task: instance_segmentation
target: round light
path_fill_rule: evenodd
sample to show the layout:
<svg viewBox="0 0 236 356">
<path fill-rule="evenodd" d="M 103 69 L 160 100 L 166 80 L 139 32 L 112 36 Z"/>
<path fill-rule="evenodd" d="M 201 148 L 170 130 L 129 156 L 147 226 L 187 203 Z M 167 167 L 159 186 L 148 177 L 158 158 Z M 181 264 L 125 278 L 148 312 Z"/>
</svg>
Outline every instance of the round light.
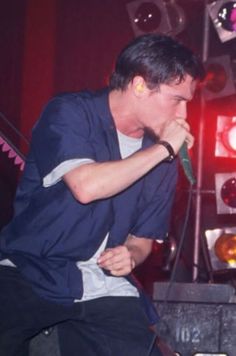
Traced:
<svg viewBox="0 0 236 356">
<path fill-rule="evenodd" d="M 186 18 L 184 10 L 174 1 L 170 1 L 172 2 L 166 2 L 166 8 L 168 12 L 169 17 L 172 29 L 172 31 L 170 31 L 174 34 L 177 34 L 181 32 L 185 29 L 186 23 Z"/>
<path fill-rule="evenodd" d="M 236 125 L 234 125 L 229 129 L 228 134 L 228 138 L 229 144 L 232 149 L 232 150 L 236 151 Z"/>
<path fill-rule="evenodd" d="M 216 241 L 214 247 L 215 253 L 219 260 L 230 264 L 235 264 L 236 262 L 236 236 L 235 234 L 225 233 L 220 236 Z"/>
<path fill-rule="evenodd" d="M 226 2 L 220 9 L 218 13 L 217 19 L 222 28 L 228 31 L 236 31 L 236 1 L 234 2 Z"/>
<path fill-rule="evenodd" d="M 225 70 L 223 66 L 217 63 L 210 63 L 206 69 L 206 73 L 207 73 L 205 81 L 206 85 L 205 84 L 206 89 L 214 93 L 218 93 L 222 91 L 226 85 L 227 81 L 227 75 Z"/>
<path fill-rule="evenodd" d="M 145 2 L 140 5 L 137 10 L 135 14 L 134 22 L 141 31 L 146 32 L 152 32 L 154 31 L 160 26 L 162 14 L 160 10 L 154 3 L 150 2 Z"/>
<path fill-rule="evenodd" d="M 225 204 L 231 207 L 236 208 L 236 178 L 234 177 L 229 179 L 223 184 L 223 185 L 221 189 L 221 197 Z"/>
<path fill-rule="evenodd" d="M 236 124 L 232 124 L 232 125 L 225 127 L 222 133 L 222 142 L 226 149 L 230 151 L 235 154 L 236 154 Z"/>
</svg>

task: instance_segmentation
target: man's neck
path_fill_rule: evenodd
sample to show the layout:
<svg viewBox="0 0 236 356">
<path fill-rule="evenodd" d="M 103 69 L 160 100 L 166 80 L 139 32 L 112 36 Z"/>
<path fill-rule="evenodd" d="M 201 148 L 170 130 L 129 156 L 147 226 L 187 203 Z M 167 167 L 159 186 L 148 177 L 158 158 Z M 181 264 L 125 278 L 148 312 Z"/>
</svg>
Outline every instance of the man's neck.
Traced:
<svg viewBox="0 0 236 356">
<path fill-rule="evenodd" d="M 112 90 L 109 95 L 109 100 L 110 110 L 114 120 L 117 130 L 118 130 L 125 135 L 132 137 L 139 138 L 143 136 L 144 132 L 143 128 L 139 126 L 135 113 L 135 104 L 132 97 L 128 91 L 124 92 L 120 90 Z"/>
</svg>

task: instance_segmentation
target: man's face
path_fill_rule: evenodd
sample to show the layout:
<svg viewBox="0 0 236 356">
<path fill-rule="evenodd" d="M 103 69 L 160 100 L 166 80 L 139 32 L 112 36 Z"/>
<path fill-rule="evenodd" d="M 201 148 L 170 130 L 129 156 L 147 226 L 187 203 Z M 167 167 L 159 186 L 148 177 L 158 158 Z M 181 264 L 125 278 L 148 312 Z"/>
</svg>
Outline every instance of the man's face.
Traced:
<svg viewBox="0 0 236 356">
<path fill-rule="evenodd" d="M 152 129 L 158 135 L 161 131 L 163 126 L 167 121 L 172 120 L 178 118 L 187 118 L 187 102 L 191 100 L 193 96 L 196 86 L 196 82 L 191 76 L 187 75 L 181 83 L 175 82 L 168 84 L 161 84 L 158 91 L 150 90 L 146 97 L 140 103 L 139 120 L 142 126 Z"/>
</svg>

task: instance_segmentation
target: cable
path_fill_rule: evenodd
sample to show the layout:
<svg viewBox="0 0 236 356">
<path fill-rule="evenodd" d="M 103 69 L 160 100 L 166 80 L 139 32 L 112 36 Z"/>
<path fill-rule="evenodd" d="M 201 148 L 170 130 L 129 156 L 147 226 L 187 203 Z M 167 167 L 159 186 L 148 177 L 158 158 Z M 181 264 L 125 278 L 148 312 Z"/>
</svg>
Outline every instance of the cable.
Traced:
<svg viewBox="0 0 236 356">
<path fill-rule="evenodd" d="M 9 127 L 24 141 L 28 146 L 29 144 L 29 142 L 25 136 L 10 122 L 2 112 L 0 112 L 0 116 L 4 122 L 6 122 Z"/>
<path fill-rule="evenodd" d="M 188 197 L 186 212 L 182 231 L 179 242 L 179 245 L 177 249 L 175 261 L 173 265 L 172 272 L 170 278 L 169 284 L 167 289 L 163 304 L 163 310 L 166 307 L 170 293 L 172 287 L 176 276 L 177 267 L 180 259 L 180 255 L 182 251 L 183 244 L 186 236 L 186 232 L 190 214 L 191 208 L 191 204 L 193 192 L 193 186 L 191 183 L 190 186 Z M 158 326 L 156 323 L 155 328 L 155 332 L 151 343 L 148 350 L 147 356 L 151 356 L 151 353 L 154 347 L 156 341 L 158 337 Z M 159 324 L 161 324 L 165 326 L 166 330 L 170 330 L 168 324 L 160 318 Z"/>
<path fill-rule="evenodd" d="M 156 341 L 157 337 L 158 337 L 157 332 L 155 332 L 153 337 L 152 341 L 148 350 L 147 356 L 150 356 Z"/>
<path fill-rule="evenodd" d="M 2 139 L 10 146 L 8 147 L 12 147 L 10 148 L 15 151 L 15 152 L 21 159 L 25 161 L 25 155 L 10 141 L 0 130 L 0 137 L 2 137 Z"/>
<path fill-rule="evenodd" d="M 170 279 L 166 294 L 164 301 L 166 303 L 169 297 L 170 292 L 175 278 L 176 276 L 177 267 L 180 259 L 180 255 L 182 251 L 183 244 L 186 236 L 186 231 L 190 214 L 191 208 L 191 204 L 193 192 L 193 188 L 192 183 L 190 186 L 187 204 L 186 213 L 185 217 L 182 231 L 179 242 L 179 245 L 177 249 L 176 256 L 173 266 L 172 271 L 170 278 Z"/>
</svg>

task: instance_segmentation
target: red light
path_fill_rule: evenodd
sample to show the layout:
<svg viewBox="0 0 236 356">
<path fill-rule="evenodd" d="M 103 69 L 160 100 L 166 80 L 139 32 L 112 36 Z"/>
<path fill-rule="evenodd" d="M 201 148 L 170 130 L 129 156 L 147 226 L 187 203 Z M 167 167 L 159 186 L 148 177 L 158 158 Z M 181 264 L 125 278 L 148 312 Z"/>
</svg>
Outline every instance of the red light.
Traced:
<svg viewBox="0 0 236 356">
<path fill-rule="evenodd" d="M 217 117 L 217 128 L 216 135 L 215 156 L 218 157 L 225 157 L 236 158 L 236 116 L 221 116 L 221 115 Z"/>
<path fill-rule="evenodd" d="M 221 197 L 225 204 L 233 208 L 236 208 L 236 181 L 235 177 L 233 177 L 225 182 L 222 187 L 221 190 Z"/>
<path fill-rule="evenodd" d="M 212 92 L 216 93 L 220 92 L 225 88 L 227 81 L 227 75 L 224 66 L 218 63 L 211 63 L 207 66 L 206 70 L 207 74 L 204 82 L 206 89 Z"/>
<path fill-rule="evenodd" d="M 226 148 L 232 152 L 232 153 L 236 153 L 236 124 L 232 124 L 231 126 L 225 128 L 222 134 L 222 142 Z"/>
<path fill-rule="evenodd" d="M 235 125 L 229 130 L 228 135 L 229 144 L 234 151 L 236 151 L 236 125 Z"/>
</svg>

